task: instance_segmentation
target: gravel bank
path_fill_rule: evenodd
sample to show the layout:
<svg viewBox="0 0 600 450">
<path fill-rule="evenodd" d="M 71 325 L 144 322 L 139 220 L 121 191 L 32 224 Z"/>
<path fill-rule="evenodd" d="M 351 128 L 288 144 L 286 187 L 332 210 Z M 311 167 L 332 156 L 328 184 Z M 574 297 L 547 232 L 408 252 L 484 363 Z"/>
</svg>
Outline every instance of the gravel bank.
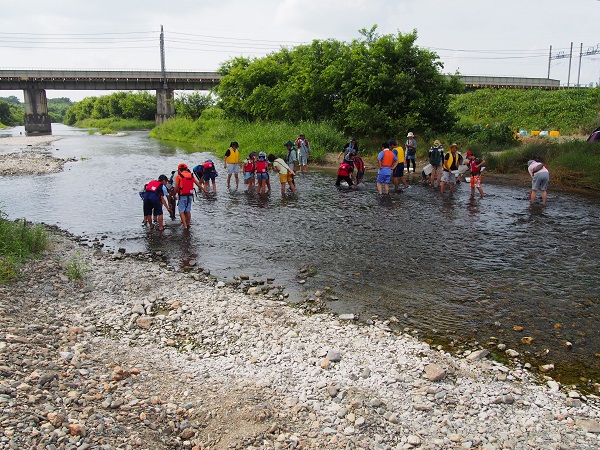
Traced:
<svg viewBox="0 0 600 450">
<path fill-rule="evenodd" d="M 66 162 L 77 161 L 73 158 L 67 159 L 54 157 L 46 147 L 49 143 L 60 139 L 60 137 L 48 135 L 49 136 L 16 136 L 0 138 L 0 176 L 25 175 L 38 175 L 54 173 L 62 171 Z M 8 153 L 2 151 L 2 147 L 21 147 L 19 150 Z"/>
<path fill-rule="evenodd" d="M 392 332 L 385 321 L 359 326 L 350 315 L 307 314 L 305 308 L 289 306 L 276 280 L 239 280 L 232 285 L 219 282 L 197 267 L 179 273 L 168 267 L 161 255 L 113 255 L 78 243 L 74 239 L 55 230 L 54 244 L 44 257 L 25 266 L 22 279 L 0 288 L 0 448 L 5 449 L 253 449 L 331 448 L 406 449 L 476 448 L 483 449 L 599 449 L 600 413 L 597 397 L 581 395 L 549 379 L 539 385 L 518 363 L 508 367 L 487 359 L 484 351 L 450 356 L 410 337 Z M 68 275 L 68 266 L 86 273 L 82 281 L 73 281 Z"/>
</svg>

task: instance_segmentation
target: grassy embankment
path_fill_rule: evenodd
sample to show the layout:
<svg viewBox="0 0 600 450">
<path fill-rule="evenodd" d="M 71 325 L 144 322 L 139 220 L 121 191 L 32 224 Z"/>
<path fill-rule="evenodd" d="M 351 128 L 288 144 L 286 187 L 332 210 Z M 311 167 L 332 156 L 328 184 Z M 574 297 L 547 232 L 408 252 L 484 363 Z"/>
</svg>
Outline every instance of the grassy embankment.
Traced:
<svg viewBox="0 0 600 450">
<path fill-rule="evenodd" d="M 196 121 L 184 118 L 175 118 L 152 130 L 150 136 L 155 138 L 190 143 L 200 150 L 213 152 L 222 157 L 232 141 L 238 141 L 242 156 L 246 156 L 252 151 L 264 151 L 268 154 L 272 153 L 278 156 L 283 156 L 286 151 L 283 144 L 289 140 L 293 141 L 303 132 L 309 141 L 312 149 L 311 156 L 312 160 L 317 162 L 322 160 L 327 152 L 337 151 L 342 148 L 347 139 L 332 126 L 326 123 L 302 122 L 298 124 L 271 121 L 267 122 L 260 121 L 252 123 L 244 121 L 224 118 L 222 112 L 217 107 L 207 111 Z"/>
<path fill-rule="evenodd" d="M 474 150 L 486 157 L 488 169 L 500 173 L 523 173 L 528 159 L 539 159 L 547 164 L 551 173 L 551 183 L 565 187 L 600 190 L 600 145 L 587 143 L 581 136 L 586 136 L 600 124 L 600 88 L 592 89 L 574 89 L 551 91 L 532 90 L 484 89 L 458 96 L 453 101 L 450 108 L 458 114 L 462 123 L 468 122 L 481 124 L 504 123 L 516 130 L 526 130 L 529 134 L 535 130 L 557 130 L 564 136 L 560 138 L 546 137 L 526 138 L 516 146 L 507 146 L 500 152 L 488 151 L 475 145 Z M 575 137 L 564 139 L 565 135 Z"/>
<path fill-rule="evenodd" d="M 42 225 L 32 225 L 24 220 L 10 221 L 6 219 L 6 215 L 0 210 L 0 283 L 4 283 L 17 277 L 20 264 L 29 259 L 39 255 L 46 249 L 49 242 L 49 236 Z"/>
<path fill-rule="evenodd" d="M 82 128 L 92 128 L 97 130 L 90 131 L 90 133 L 111 134 L 124 131 L 143 130 L 151 130 L 156 126 L 155 121 L 146 121 L 134 119 L 113 118 L 95 119 L 87 118 L 89 119 L 84 119 L 75 123 L 74 126 Z"/>
</svg>

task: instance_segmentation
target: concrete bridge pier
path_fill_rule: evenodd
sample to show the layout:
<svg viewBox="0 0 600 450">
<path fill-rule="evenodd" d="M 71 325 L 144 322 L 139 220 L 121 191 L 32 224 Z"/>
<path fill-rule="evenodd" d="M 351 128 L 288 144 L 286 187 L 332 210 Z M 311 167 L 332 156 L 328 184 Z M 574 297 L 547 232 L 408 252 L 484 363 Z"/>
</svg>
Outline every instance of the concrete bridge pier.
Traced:
<svg viewBox="0 0 600 450">
<path fill-rule="evenodd" d="M 52 134 L 51 123 L 51 119 L 48 114 L 47 99 L 45 90 L 33 87 L 24 88 L 24 99 L 25 115 L 24 119 L 25 123 L 25 130 L 26 134 L 38 134 L 43 135 Z"/>
<path fill-rule="evenodd" d="M 171 118 L 175 116 L 174 99 L 174 89 L 157 89 L 156 94 L 157 103 L 156 124 L 161 125 Z"/>
</svg>

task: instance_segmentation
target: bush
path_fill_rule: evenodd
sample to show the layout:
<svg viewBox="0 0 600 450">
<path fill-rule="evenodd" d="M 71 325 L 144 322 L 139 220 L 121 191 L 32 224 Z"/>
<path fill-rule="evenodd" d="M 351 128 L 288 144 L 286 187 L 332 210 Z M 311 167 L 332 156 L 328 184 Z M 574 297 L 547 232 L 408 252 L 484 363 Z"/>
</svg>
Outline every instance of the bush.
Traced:
<svg viewBox="0 0 600 450">
<path fill-rule="evenodd" d="M 49 238 L 47 233 L 41 225 L 32 225 L 24 220 L 10 221 L 6 219 L 6 215 L 0 209 L 0 283 L 5 283 L 18 275 L 18 271 L 19 265 L 28 259 L 40 255 L 47 247 Z"/>
<path fill-rule="evenodd" d="M 305 121 L 295 124 L 278 121 L 261 121 L 251 122 L 240 119 L 225 118 L 224 112 L 218 108 L 209 108 L 203 112 L 200 118 L 195 121 L 184 118 L 175 118 L 152 130 L 150 134 L 153 138 L 193 143 L 197 150 L 211 151 L 222 157 L 229 146 L 230 142 L 235 140 L 240 143 L 240 150 L 244 156 L 255 149 L 283 156 L 285 151 L 283 144 L 288 140 L 294 141 L 301 132 L 305 134 L 311 145 L 311 161 L 321 161 L 325 153 L 339 151 L 347 140 L 334 126 L 326 122 L 317 123 L 309 121 Z"/>
<path fill-rule="evenodd" d="M 574 139 L 563 142 L 558 142 L 550 140 L 545 140 L 538 142 L 525 144 L 520 148 L 512 149 L 502 152 L 486 155 L 486 164 L 488 168 L 500 173 L 506 173 L 525 172 L 527 161 L 532 160 L 539 160 L 546 163 L 551 173 L 551 179 L 565 186 L 598 190 L 600 189 L 600 143 L 591 144 L 584 141 Z"/>
</svg>

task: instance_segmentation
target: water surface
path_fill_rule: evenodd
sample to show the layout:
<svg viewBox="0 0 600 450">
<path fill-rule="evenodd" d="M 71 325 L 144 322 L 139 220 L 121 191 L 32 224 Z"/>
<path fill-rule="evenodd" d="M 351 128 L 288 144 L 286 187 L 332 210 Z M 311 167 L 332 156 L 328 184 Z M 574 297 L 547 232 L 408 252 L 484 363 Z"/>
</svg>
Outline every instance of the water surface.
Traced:
<svg viewBox="0 0 600 450">
<path fill-rule="evenodd" d="M 336 190 L 332 171 L 315 171 L 297 178 L 298 195 L 281 197 L 278 177 L 272 177 L 273 192 L 266 196 L 243 193 L 243 183 L 237 192 L 226 191 L 226 171 L 218 163 L 217 195 L 202 196 L 194 202 L 191 230 L 186 234 L 178 222 L 167 219 L 164 235 L 142 228 L 142 205 L 138 193 L 144 183 L 164 172 L 167 176 L 181 162 L 193 165 L 215 157 L 208 153 L 195 153 L 185 146 L 151 140 L 146 132 L 134 132 L 124 137 L 98 136 L 53 123 L 53 132 L 64 137 L 47 147 L 56 157 L 75 157 L 79 161 L 66 164 L 64 172 L 45 176 L 1 177 L 2 209 L 12 218 L 24 217 L 33 221 L 54 224 L 77 235 L 100 239 L 110 248 L 124 247 L 130 252 L 161 250 L 168 254 L 172 264 L 180 266 L 192 260 L 224 280 L 244 273 L 257 280 L 275 276 L 276 284 L 284 284 L 295 302 L 320 290 L 338 299 L 327 303 L 336 312 L 358 314 L 361 318 L 394 316 L 400 328 L 406 327 L 443 342 L 503 342 L 539 363 L 552 362 L 560 368 L 562 380 L 574 382 L 583 376 L 597 381 L 600 372 L 599 287 L 600 206 L 595 198 L 549 192 L 549 207 L 529 206 L 524 188 L 485 184 L 486 199 L 471 199 L 468 185 L 459 185 L 454 195 L 441 195 L 411 178 L 411 189 L 379 198 L 373 182 L 375 172 L 368 172 L 365 189 L 357 191 Z M 297 276 L 301 267 L 310 267 L 314 275 L 301 285 Z M 0 145 L 0 153 L 16 150 Z M 521 341 L 526 337 L 533 338 L 530 345 Z"/>
</svg>

